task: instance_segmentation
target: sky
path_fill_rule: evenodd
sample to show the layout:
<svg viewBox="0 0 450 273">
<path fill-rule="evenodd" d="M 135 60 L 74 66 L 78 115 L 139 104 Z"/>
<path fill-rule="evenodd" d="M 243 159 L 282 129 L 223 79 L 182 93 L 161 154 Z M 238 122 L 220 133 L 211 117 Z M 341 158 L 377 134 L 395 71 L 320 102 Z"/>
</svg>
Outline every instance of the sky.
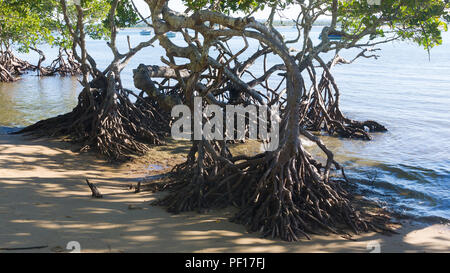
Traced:
<svg viewBox="0 0 450 273">
<path fill-rule="evenodd" d="M 133 0 L 137 7 L 141 12 L 144 16 L 149 16 L 150 12 L 148 7 L 144 0 Z M 184 11 L 185 7 L 182 2 L 182 0 L 170 0 L 169 3 L 169 7 L 174 10 L 180 12 Z M 297 15 L 298 9 L 294 6 L 291 7 L 286 9 L 282 12 L 283 16 L 284 16 L 290 19 L 295 19 L 298 14 Z M 269 17 L 270 13 L 270 9 L 266 9 L 258 12 L 253 15 L 256 19 L 266 19 Z M 275 16 L 275 20 L 280 20 L 280 16 Z M 235 14 L 238 16 L 243 16 L 243 14 Z M 287 19 L 282 19 L 285 20 Z"/>
</svg>

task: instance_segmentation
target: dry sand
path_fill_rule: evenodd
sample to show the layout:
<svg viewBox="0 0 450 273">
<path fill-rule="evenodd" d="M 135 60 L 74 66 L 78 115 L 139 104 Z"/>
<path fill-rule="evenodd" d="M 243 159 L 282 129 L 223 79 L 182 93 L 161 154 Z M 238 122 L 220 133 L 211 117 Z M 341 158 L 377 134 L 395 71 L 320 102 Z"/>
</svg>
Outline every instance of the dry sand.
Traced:
<svg viewBox="0 0 450 273">
<path fill-rule="evenodd" d="M 381 252 L 450 252 L 450 227 L 446 225 L 432 225 L 403 220 L 403 227 L 398 230 L 401 234 L 390 236 L 372 233 L 354 237 L 356 241 L 348 240 L 336 235 L 324 236 L 313 236 L 312 241 L 304 240 L 292 244 L 278 240 L 261 239 L 257 234 L 248 234 L 243 226 L 226 221 L 231 212 L 223 211 L 216 211 L 204 214 L 188 213 L 177 215 L 169 214 L 161 208 L 149 206 L 149 202 L 157 198 L 157 194 L 149 192 L 136 194 L 126 186 L 136 183 L 140 177 L 151 174 L 151 170 L 134 170 L 135 166 L 128 164 L 113 166 L 91 154 L 79 154 L 70 150 L 71 146 L 67 143 L 44 140 L 32 140 L 26 137 L 0 135 L 0 248 L 10 248 L 40 246 L 47 246 L 41 249 L 23 250 L 19 252 L 65 252 L 68 242 L 75 241 L 80 243 L 82 252 L 370 252 L 371 246 L 379 244 Z M 85 177 L 97 184 L 104 195 L 104 199 L 93 199 L 85 182 Z M 9 250 L 0 250 L 0 252 L 16 252 Z"/>
</svg>

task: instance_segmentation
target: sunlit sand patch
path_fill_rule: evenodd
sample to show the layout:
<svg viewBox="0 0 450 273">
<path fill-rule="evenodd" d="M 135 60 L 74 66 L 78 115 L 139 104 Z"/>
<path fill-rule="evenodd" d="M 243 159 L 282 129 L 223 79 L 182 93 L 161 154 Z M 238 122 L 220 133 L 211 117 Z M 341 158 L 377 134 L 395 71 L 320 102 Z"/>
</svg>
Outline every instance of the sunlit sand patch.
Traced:
<svg viewBox="0 0 450 273">
<path fill-rule="evenodd" d="M 219 238 L 219 236 L 217 235 L 214 236 L 210 235 L 205 235 L 201 236 L 192 236 L 186 237 L 186 236 L 179 238 L 180 240 L 187 241 L 204 240 L 210 240 Z"/>
<path fill-rule="evenodd" d="M 9 222 L 16 223 L 35 223 L 36 221 L 37 220 L 23 219 L 14 219 L 16 220 L 12 220 Z"/>
<path fill-rule="evenodd" d="M 104 208 L 92 207 L 88 207 L 90 208 L 81 208 L 76 210 L 77 212 L 93 214 L 112 214 L 110 213 L 119 214 L 123 214 L 127 213 L 121 210 Z"/>
<path fill-rule="evenodd" d="M 229 237 L 234 237 L 241 236 L 244 234 L 240 233 L 226 230 L 209 230 L 205 231 L 183 231 L 179 232 L 180 235 L 189 236 L 198 236 L 217 235 Z"/>
<path fill-rule="evenodd" d="M 142 235 L 132 236 L 126 235 L 128 236 L 123 236 L 124 239 L 133 241 L 142 242 L 151 242 L 159 239 L 155 236 L 147 235 Z"/>
<path fill-rule="evenodd" d="M 144 226 L 134 226 L 127 228 L 127 232 L 137 232 L 150 231 L 151 229 L 152 228 L 148 225 Z"/>
<path fill-rule="evenodd" d="M 16 233 L 12 235 L 19 236 L 30 236 L 33 234 L 29 233 Z"/>
<path fill-rule="evenodd" d="M 27 182 L 19 181 L 9 180 L 5 180 L 4 179 L 0 180 L 1 185 L 2 184 L 13 185 L 22 185 L 27 184 Z M 1 171 L 0 174 L 1 175 L 2 175 Z"/>
<path fill-rule="evenodd" d="M 103 222 L 96 222 L 95 224 L 89 223 L 74 223 L 62 221 L 59 222 L 61 223 L 56 224 L 46 221 L 41 221 L 37 222 L 38 226 L 46 228 L 51 228 L 56 226 L 56 228 L 69 229 L 90 230 L 104 230 L 117 229 L 124 228 L 128 225 L 124 224 L 107 223 Z"/>
<path fill-rule="evenodd" d="M 406 234 L 404 238 L 404 242 L 408 244 L 413 245 L 425 247 L 430 251 L 443 252 L 450 252 L 450 225 L 435 225 L 412 231 Z M 446 242 L 448 243 L 443 245 L 442 242 Z M 434 235 L 430 237 L 430 233 Z"/>
<path fill-rule="evenodd" d="M 245 245 L 247 246 L 235 246 L 223 248 L 217 248 L 219 247 L 211 248 L 207 248 L 197 251 L 194 252 L 197 253 L 222 253 L 227 252 L 240 253 L 244 252 L 245 253 L 281 253 L 286 252 L 286 247 L 280 246 L 281 245 L 255 246 L 251 246 Z"/>
</svg>

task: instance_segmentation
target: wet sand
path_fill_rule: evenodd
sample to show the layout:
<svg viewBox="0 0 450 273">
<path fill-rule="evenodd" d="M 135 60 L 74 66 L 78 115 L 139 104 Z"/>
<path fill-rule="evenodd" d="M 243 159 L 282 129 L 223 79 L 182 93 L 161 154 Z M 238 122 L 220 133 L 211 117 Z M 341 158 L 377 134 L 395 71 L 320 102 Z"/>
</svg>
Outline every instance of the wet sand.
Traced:
<svg viewBox="0 0 450 273">
<path fill-rule="evenodd" d="M 0 252 L 70 252 L 66 249 L 68 242 L 75 241 L 80 242 L 81 252 L 368 252 L 378 249 L 382 252 L 450 252 L 450 226 L 441 224 L 427 224 L 402 219 L 402 227 L 398 229 L 399 234 L 390 236 L 374 233 L 370 233 L 354 236 L 352 241 L 337 235 L 313 236 L 311 240 L 290 243 L 278 240 L 261 239 L 257 234 L 248 234 L 243 226 L 228 222 L 227 217 L 231 215 L 231 211 L 213 211 L 205 214 L 185 213 L 178 215 L 171 215 L 162 208 L 150 206 L 150 202 L 159 196 L 159 193 L 144 192 L 136 194 L 128 186 L 135 185 L 143 176 L 155 174 L 154 169 L 130 164 L 112 165 L 92 154 L 78 154 L 69 143 L 42 139 L 38 140 L 20 136 L 0 135 L 0 249 L 31 247 L 41 246 L 43 248 L 16 251 L 12 250 L 0 250 Z M 103 194 L 103 199 L 93 199 L 85 181 L 85 177 L 95 183 Z M 182 160 L 185 151 L 178 147 L 176 153 L 170 160 Z M 163 165 L 168 162 L 155 162 L 152 158 L 147 164 Z"/>
</svg>

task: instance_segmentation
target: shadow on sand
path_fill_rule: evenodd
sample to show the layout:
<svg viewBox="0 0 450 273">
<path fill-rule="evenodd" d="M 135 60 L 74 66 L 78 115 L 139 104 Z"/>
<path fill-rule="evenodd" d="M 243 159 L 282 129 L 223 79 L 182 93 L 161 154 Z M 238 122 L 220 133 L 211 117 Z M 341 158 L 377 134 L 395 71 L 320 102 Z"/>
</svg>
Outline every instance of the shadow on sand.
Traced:
<svg viewBox="0 0 450 273">
<path fill-rule="evenodd" d="M 71 150 L 71 144 L 43 139 L 30 139 L 22 136 L 0 135 L 0 248 L 47 246 L 40 249 L 26 250 L 30 252 L 65 252 L 68 241 L 79 241 L 82 251 L 91 252 L 368 252 L 367 243 L 375 241 L 380 244 L 382 252 L 393 252 L 416 251 L 421 252 L 450 251 L 450 236 L 448 226 L 427 227 L 422 224 L 406 223 L 399 235 L 387 236 L 372 233 L 354 237 L 357 241 L 347 240 L 335 235 L 325 236 L 314 236 L 312 241 L 303 240 L 299 242 L 289 243 L 277 240 L 262 239 L 256 234 L 248 234 L 242 226 L 231 223 L 226 219 L 233 214 L 231 210 L 215 211 L 203 214 L 187 213 L 176 215 L 168 214 L 163 208 L 150 206 L 150 202 L 160 195 L 148 192 L 136 194 L 128 187 L 140 178 L 132 172 L 129 164 L 111 165 L 91 154 L 77 154 Z M 85 177 L 97 184 L 104 197 L 100 199 L 93 199 L 85 181 Z M 179 153 L 186 153 L 185 149 L 178 147 Z"/>
</svg>

